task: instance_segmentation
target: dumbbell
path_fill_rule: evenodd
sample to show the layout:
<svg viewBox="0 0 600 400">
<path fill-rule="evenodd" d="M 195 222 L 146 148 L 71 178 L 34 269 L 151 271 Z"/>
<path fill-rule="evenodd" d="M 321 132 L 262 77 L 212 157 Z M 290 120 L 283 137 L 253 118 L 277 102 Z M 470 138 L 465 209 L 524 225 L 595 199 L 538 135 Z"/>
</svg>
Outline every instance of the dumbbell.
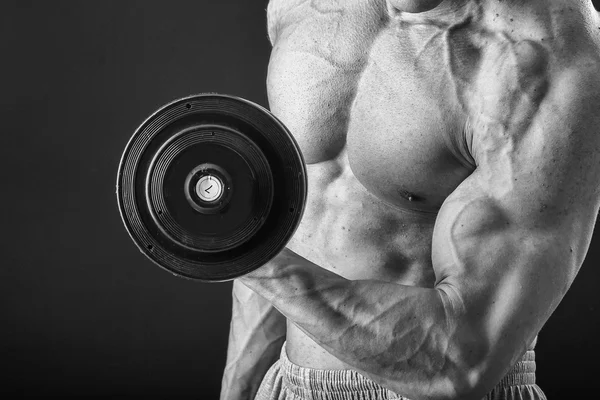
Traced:
<svg viewBox="0 0 600 400">
<path fill-rule="evenodd" d="M 283 123 L 266 109 L 248 100 L 228 95 L 206 93 L 179 99 L 163 106 L 146 119 L 138 128 L 127 143 L 119 163 L 116 188 L 118 207 L 126 230 L 143 255 L 173 275 L 205 282 L 220 282 L 237 278 L 262 266 L 282 251 L 298 227 L 305 208 L 307 192 L 307 174 L 304 160 L 298 144 Z"/>
</svg>

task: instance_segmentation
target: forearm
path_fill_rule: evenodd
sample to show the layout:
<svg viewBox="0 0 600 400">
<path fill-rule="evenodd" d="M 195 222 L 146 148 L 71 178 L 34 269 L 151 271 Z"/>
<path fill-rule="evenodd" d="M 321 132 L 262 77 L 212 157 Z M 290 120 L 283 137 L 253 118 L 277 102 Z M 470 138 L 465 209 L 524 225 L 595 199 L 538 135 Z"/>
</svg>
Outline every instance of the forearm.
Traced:
<svg viewBox="0 0 600 400">
<path fill-rule="evenodd" d="M 453 335 L 454 328 L 445 306 L 444 295 L 440 290 L 404 286 L 391 283 L 371 281 L 350 281 L 309 262 L 299 262 L 297 257 L 287 256 L 283 252 L 275 260 L 241 279 L 249 287 L 266 298 L 288 318 L 330 353 L 379 383 L 404 396 L 421 399 L 452 397 L 464 369 L 449 340 Z"/>
<path fill-rule="evenodd" d="M 232 293 L 233 297 L 232 318 L 230 328 L 226 366 L 222 380 L 221 395 L 221 400 L 249 400 L 253 399 L 268 369 L 278 359 L 282 345 L 285 339 L 286 325 L 285 317 L 266 300 L 246 287 L 240 281 L 235 281 Z"/>
</svg>

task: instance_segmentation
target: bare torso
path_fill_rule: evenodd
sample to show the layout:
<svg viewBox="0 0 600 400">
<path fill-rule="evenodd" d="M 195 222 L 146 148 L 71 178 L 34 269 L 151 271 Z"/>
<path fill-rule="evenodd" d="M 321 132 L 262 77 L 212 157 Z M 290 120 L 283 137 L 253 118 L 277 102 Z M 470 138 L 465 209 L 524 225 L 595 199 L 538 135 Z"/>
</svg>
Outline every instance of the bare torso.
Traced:
<svg viewBox="0 0 600 400">
<path fill-rule="evenodd" d="M 437 212 L 446 198 L 476 167 L 470 151 L 470 119 L 486 87 L 496 85 L 516 86 L 532 100 L 545 89 L 535 78 L 543 70 L 547 70 L 547 53 L 542 39 L 552 23 L 540 17 L 534 21 L 529 14 L 499 17 L 488 7 L 480 7 L 474 2 L 446 2 L 430 12 L 412 15 L 398 12 L 384 0 L 312 0 L 271 0 L 269 7 L 270 34 L 274 44 L 269 70 L 268 85 L 271 110 L 288 126 L 300 145 L 307 164 L 309 188 L 307 205 L 301 225 L 288 245 L 290 249 L 311 261 L 346 278 L 378 280 L 416 286 L 433 287 L 435 279 L 431 261 L 431 240 Z M 291 361 L 302 366 L 331 369 L 348 368 L 345 364 L 324 350 L 292 323 L 288 323 L 287 348 Z M 600 18 L 585 5 L 577 4 L 563 18 L 579 18 L 583 22 Z M 498 119 L 508 118 L 514 114 L 514 109 L 498 109 Z"/>
</svg>

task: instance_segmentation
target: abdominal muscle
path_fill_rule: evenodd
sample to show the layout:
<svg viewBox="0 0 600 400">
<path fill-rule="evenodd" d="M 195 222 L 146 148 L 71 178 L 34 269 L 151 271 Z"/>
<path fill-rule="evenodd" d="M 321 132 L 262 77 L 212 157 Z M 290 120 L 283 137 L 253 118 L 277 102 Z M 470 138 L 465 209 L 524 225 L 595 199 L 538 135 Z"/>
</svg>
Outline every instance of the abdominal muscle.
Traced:
<svg viewBox="0 0 600 400">
<path fill-rule="evenodd" d="M 435 283 L 435 276 L 431 260 L 431 241 L 435 220 L 435 214 L 409 210 L 400 206 L 386 203 L 367 191 L 354 175 L 348 161 L 345 149 L 334 159 L 307 165 L 308 181 L 308 196 L 302 221 L 287 247 L 308 260 L 349 280 L 372 280 L 405 285 L 432 288 Z M 287 320 L 286 353 L 291 362 L 299 366 L 316 369 L 351 369 L 352 367 L 331 355 L 292 322 Z M 537 336 L 528 349 L 533 350 L 537 341 Z"/>
<path fill-rule="evenodd" d="M 414 286 L 433 287 L 435 278 L 431 262 L 431 239 L 436 214 L 407 210 L 385 203 L 367 191 L 355 177 L 349 165 L 345 150 L 334 159 L 307 165 L 308 179 L 308 197 L 302 222 L 286 247 L 325 269 L 351 280 L 376 280 Z M 300 366 L 319 369 L 346 369 L 350 367 L 326 351 L 296 326 L 288 319 L 286 348 L 289 360 Z"/>
<path fill-rule="evenodd" d="M 389 22 L 381 7 L 365 8 L 367 4 L 381 6 L 385 1 L 357 2 L 298 2 L 297 8 L 286 13 L 272 31 L 277 38 L 270 61 L 268 78 L 269 102 L 274 113 L 294 134 L 308 163 L 308 195 L 302 222 L 286 247 L 323 268 L 350 280 L 375 280 L 419 287 L 434 287 L 435 279 L 431 258 L 431 243 L 436 214 L 431 209 L 441 205 L 445 197 L 472 171 L 448 156 L 443 133 L 456 134 L 464 131 L 464 115 L 452 108 L 458 103 L 451 74 L 439 68 L 439 56 L 455 44 L 460 65 L 467 65 L 470 46 L 465 51 L 462 37 L 452 42 L 431 39 L 436 37 L 451 41 L 451 35 L 439 35 L 437 26 L 408 25 L 401 21 L 397 26 Z M 330 354 L 288 320 L 286 348 L 290 361 L 300 366 L 318 369 L 347 369 L 351 367 Z M 410 197 L 389 195 L 405 191 L 422 195 L 422 206 L 428 205 L 429 212 L 412 210 Z M 451 31 L 469 38 L 478 27 L 464 24 L 462 30 Z M 312 4 L 331 4 L 334 10 L 312 10 Z M 488 45 L 504 49 L 503 35 L 495 35 L 502 39 Z M 387 190 L 387 198 L 398 198 L 397 205 L 383 200 Z M 368 191 L 366 186 L 383 194 L 381 198 Z M 428 49 L 415 55 L 411 53 L 413 48 Z M 473 76 L 465 75 L 459 81 L 470 82 Z M 347 10 L 337 10 L 339 3 L 348 5 Z M 289 3 L 282 1 L 273 3 L 283 6 Z M 467 141 L 457 135 L 457 143 Z M 423 66 L 434 66 L 424 72 Z M 349 163 L 348 145 L 352 151 Z"/>
</svg>

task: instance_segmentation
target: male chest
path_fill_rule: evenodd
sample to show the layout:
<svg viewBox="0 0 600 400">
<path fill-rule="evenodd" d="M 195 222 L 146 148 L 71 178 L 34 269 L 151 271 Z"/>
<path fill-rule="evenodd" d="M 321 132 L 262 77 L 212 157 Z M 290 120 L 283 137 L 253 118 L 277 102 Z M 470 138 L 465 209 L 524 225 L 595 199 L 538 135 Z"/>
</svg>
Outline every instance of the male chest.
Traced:
<svg viewBox="0 0 600 400">
<path fill-rule="evenodd" d="M 356 178 L 371 192 L 391 203 L 427 211 L 437 209 L 446 197 L 472 171 L 462 133 L 465 121 L 442 57 L 447 43 L 434 27 L 407 27 L 391 24 L 381 9 L 364 2 L 360 9 L 354 10 L 323 1 L 311 3 L 311 8 L 290 10 L 280 22 L 269 68 L 268 85 L 271 108 L 289 128 L 300 144 L 307 163 L 311 164 L 337 159 L 349 165 Z"/>
</svg>

